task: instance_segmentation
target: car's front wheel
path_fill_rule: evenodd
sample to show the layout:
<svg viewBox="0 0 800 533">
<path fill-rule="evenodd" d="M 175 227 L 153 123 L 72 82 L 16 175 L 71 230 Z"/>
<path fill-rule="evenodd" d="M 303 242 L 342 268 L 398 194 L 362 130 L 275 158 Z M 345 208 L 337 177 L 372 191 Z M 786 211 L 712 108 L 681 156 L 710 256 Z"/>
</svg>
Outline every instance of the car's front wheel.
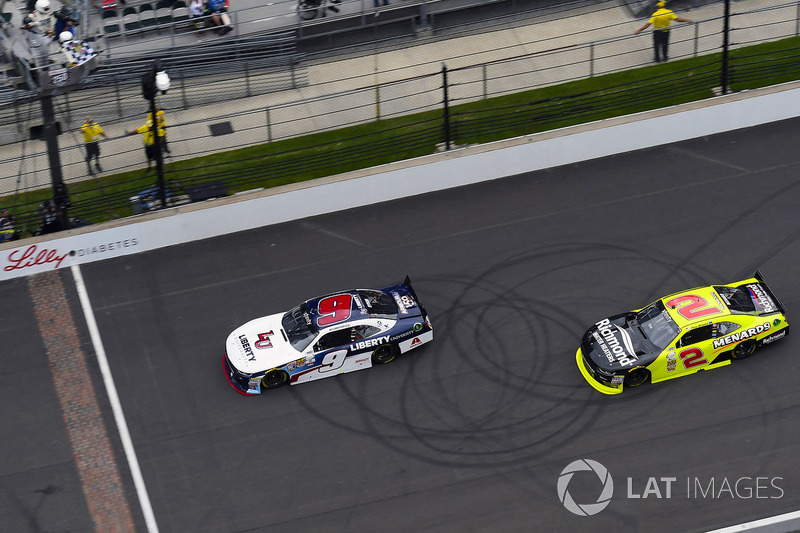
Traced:
<svg viewBox="0 0 800 533">
<path fill-rule="evenodd" d="M 637 367 L 629 370 L 624 379 L 624 385 L 631 387 L 635 387 L 640 385 L 646 382 L 650 375 L 649 371 L 643 367 Z"/>
<path fill-rule="evenodd" d="M 755 352 L 756 346 L 755 341 L 751 339 L 743 342 L 737 345 L 733 350 L 731 356 L 734 359 L 739 360 L 747 358 Z"/>
<path fill-rule="evenodd" d="M 374 350 L 372 356 L 372 360 L 374 364 L 385 364 L 394 360 L 398 354 L 399 351 L 395 345 L 391 344 L 383 344 Z"/>
<path fill-rule="evenodd" d="M 272 389 L 280 387 L 288 381 L 288 375 L 284 370 L 275 369 L 267 372 L 262 379 L 262 387 L 266 389 Z"/>
</svg>

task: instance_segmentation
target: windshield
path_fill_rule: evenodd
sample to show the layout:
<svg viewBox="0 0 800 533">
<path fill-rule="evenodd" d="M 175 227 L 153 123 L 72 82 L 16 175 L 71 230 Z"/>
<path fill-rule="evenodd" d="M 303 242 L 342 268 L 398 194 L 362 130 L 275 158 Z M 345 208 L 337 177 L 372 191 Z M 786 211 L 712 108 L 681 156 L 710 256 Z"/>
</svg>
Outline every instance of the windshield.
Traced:
<svg viewBox="0 0 800 533">
<path fill-rule="evenodd" d="M 317 330 L 312 325 L 312 321 L 308 312 L 306 303 L 303 303 L 284 314 L 281 323 L 293 348 L 301 352 L 310 344 L 317 334 Z"/>
<path fill-rule="evenodd" d="M 640 330 L 645 337 L 649 341 L 661 350 L 665 349 L 678 334 L 681 331 L 669 315 L 661 301 L 657 301 L 636 314 L 636 319 Z"/>
<path fill-rule="evenodd" d="M 358 290 L 359 294 L 369 310 L 369 314 L 374 317 L 379 317 L 396 319 L 398 310 L 397 305 L 391 295 L 380 291 L 370 290 Z"/>
</svg>

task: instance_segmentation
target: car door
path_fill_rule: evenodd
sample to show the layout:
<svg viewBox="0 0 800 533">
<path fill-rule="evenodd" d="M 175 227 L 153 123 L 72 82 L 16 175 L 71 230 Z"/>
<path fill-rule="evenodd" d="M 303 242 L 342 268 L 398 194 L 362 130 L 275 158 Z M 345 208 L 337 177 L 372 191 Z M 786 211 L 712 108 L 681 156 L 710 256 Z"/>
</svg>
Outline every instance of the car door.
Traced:
<svg viewBox="0 0 800 533">
<path fill-rule="evenodd" d="M 715 330 L 714 324 L 709 323 L 707 324 L 698 326 L 684 332 L 676 343 L 674 367 L 676 374 L 689 373 L 695 372 L 707 366 L 713 359 L 712 348 L 713 350 L 712 340 Z"/>
<path fill-rule="evenodd" d="M 313 355 L 314 360 L 311 367 L 298 372 L 292 376 L 292 384 L 314 380 L 371 367 L 370 344 L 368 337 L 372 336 L 381 331 L 377 327 L 366 324 L 362 324 L 343 328 L 322 334 L 312 345 Z"/>
</svg>

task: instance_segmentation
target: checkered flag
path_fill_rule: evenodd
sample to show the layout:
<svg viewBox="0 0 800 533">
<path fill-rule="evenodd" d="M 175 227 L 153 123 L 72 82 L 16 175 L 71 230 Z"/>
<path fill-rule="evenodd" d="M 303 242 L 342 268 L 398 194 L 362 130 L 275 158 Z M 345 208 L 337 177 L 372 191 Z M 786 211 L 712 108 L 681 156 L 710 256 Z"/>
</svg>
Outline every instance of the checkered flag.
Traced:
<svg viewBox="0 0 800 533">
<path fill-rule="evenodd" d="M 86 41 L 71 40 L 61 44 L 61 47 L 68 56 L 72 57 L 71 65 L 80 65 L 97 56 L 97 54 Z"/>
</svg>

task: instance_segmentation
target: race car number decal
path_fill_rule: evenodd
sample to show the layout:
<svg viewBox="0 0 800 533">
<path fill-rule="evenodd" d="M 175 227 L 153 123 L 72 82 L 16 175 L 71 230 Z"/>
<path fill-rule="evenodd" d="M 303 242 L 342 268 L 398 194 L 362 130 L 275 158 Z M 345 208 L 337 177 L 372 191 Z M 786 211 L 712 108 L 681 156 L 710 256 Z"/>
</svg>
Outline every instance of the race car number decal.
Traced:
<svg viewBox="0 0 800 533">
<path fill-rule="evenodd" d="M 327 353 L 322 360 L 319 366 L 315 366 L 292 375 L 291 379 L 292 383 L 304 382 L 327 377 L 337 371 L 341 371 L 349 353 L 347 349 L 341 349 Z"/>
<path fill-rule="evenodd" d="M 271 330 L 265 333 L 259 333 L 258 338 L 259 340 L 254 343 L 254 346 L 259 349 L 273 348 L 273 346 L 269 337 L 275 333 Z"/>
<path fill-rule="evenodd" d="M 708 308 L 708 302 L 702 297 L 695 295 L 683 295 L 672 299 L 667 302 L 667 306 L 673 309 L 680 306 L 677 311 L 680 315 L 689 320 L 723 312 L 719 308 L 712 306 Z M 688 305 L 681 305 L 689 301 Z"/>
<path fill-rule="evenodd" d="M 699 348 L 690 348 L 679 353 L 681 359 L 684 366 L 687 370 L 697 366 L 700 366 L 708 363 L 708 362 L 703 353 Z"/>
<path fill-rule="evenodd" d="M 320 300 L 318 306 L 319 317 L 316 321 L 320 327 L 326 326 L 344 321 L 350 318 L 352 301 L 352 296 L 348 294 L 342 294 Z"/>
<path fill-rule="evenodd" d="M 331 352 L 326 354 L 317 370 L 321 373 L 328 373 L 340 369 L 344 363 L 348 353 L 348 349 L 344 349 Z"/>
</svg>

